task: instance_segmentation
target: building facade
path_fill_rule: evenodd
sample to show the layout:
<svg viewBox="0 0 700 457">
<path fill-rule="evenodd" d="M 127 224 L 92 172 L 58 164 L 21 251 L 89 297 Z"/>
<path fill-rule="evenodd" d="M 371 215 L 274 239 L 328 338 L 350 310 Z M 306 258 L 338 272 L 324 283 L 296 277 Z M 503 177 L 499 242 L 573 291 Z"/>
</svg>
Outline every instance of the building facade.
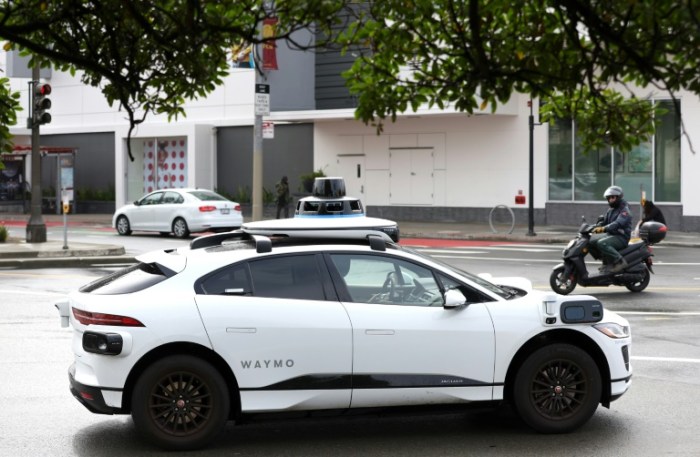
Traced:
<svg viewBox="0 0 700 457">
<path fill-rule="evenodd" d="M 360 197 L 371 215 L 404 220 L 486 221 L 493 207 L 504 204 L 513 210 L 518 225 L 527 222 L 527 206 L 532 198 L 536 224 L 578 225 L 582 215 L 592 220 L 605 209 L 602 193 L 609 184 L 622 185 L 638 220 L 642 192 L 662 209 L 672 230 L 700 230 L 700 201 L 694 198 L 700 187 L 698 180 L 700 140 L 700 98 L 684 91 L 679 94 L 680 112 L 674 108 L 667 93 L 652 94 L 653 99 L 669 108 L 654 139 L 623 156 L 612 149 L 583 154 L 576 144 L 576 124 L 567 122 L 534 127 L 533 195 L 529 195 L 529 98 L 516 94 L 494 113 L 468 115 L 448 110 L 420 110 L 386 123 L 382 134 L 354 119 L 355 100 L 348 93 L 339 74 L 353 62 L 335 52 L 295 52 L 281 44 L 278 48 L 278 70 L 268 72 L 271 112 L 264 120 L 274 124 L 274 138 L 263 140 L 263 187 L 270 190 L 283 174 L 289 177 L 291 190 L 300 192 L 300 175 L 319 169 L 329 176 L 344 176 L 349 194 Z M 185 117 L 172 122 L 152 114 L 135 131 L 129 144 L 134 160 L 128 157 L 126 115 L 115 106 L 111 108 L 97 89 L 82 84 L 78 76 L 54 71 L 46 81 L 52 85 L 52 122 L 41 127 L 42 146 L 76 147 L 74 182 L 75 189 L 113 187 L 115 206 L 131 201 L 152 189 L 184 186 L 211 188 L 241 201 L 251 193 L 255 78 L 253 68 L 234 68 L 221 86 L 205 99 L 188 102 Z M 12 129 L 17 144 L 28 144 L 31 135 L 23 120 Z M 28 101 L 28 78 L 14 77 L 11 85 Z M 1 52 L 0 65 L 5 70 L 12 55 Z M 525 196 L 525 204 L 515 204 L 515 196 Z M 49 186 L 52 177 L 43 176 Z"/>
</svg>

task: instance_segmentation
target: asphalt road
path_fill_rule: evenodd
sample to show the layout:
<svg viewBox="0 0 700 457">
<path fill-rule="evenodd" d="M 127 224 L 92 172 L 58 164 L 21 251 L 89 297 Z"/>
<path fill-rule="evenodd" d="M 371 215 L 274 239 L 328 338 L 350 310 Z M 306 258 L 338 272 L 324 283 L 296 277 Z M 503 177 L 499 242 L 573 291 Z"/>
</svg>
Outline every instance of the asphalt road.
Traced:
<svg viewBox="0 0 700 457">
<path fill-rule="evenodd" d="M 505 407 L 495 411 L 435 415 L 379 416 L 291 420 L 227 426 L 225 435 L 209 449 L 184 455 L 302 456 L 335 456 L 516 455 L 619 456 L 700 455 L 700 438 L 696 430 L 700 420 L 700 348 L 698 343 L 700 275 L 696 251 L 677 248 L 657 249 L 655 274 L 648 290 L 635 295 L 622 288 L 577 289 L 574 293 L 591 293 L 601 298 L 607 307 L 623 312 L 632 324 L 634 342 L 632 360 L 635 371 L 631 390 L 608 409 L 600 407 L 590 422 L 573 434 L 543 436 L 530 431 Z M 69 395 L 66 371 L 71 362 L 71 329 L 62 329 L 52 303 L 77 287 L 109 271 L 105 269 L 0 270 L 0 366 L 4 367 L 0 385 L 3 413 L 0 417 L 0 456 L 89 456 L 167 455 L 139 440 L 129 417 L 93 415 Z M 557 249 L 533 252 L 511 246 L 506 249 L 476 250 L 469 246 L 438 253 L 446 261 L 474 272 L 488 271 L 497 276 L 523 275 L 532 279 L 536 288 L 548 289 L 546 277 L 558 258 Z M 178 241 L 153 237 L 130 237 L 137 243 L 170 245 Z"/>
</svg>

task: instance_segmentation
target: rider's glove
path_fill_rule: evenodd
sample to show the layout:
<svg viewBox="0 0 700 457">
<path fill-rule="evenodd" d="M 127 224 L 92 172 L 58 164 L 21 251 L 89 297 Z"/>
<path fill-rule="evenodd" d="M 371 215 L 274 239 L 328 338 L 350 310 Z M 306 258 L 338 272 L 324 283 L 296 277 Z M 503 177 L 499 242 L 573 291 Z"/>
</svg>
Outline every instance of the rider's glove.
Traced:
<svg viewBox="0 0 700 457">
<path fill-rule="evenodd" d="M 594 233 L 603 233 L 605 231 L 605 227 L 600 226 L 596 226 L 592 231 Z"/>
</svg>

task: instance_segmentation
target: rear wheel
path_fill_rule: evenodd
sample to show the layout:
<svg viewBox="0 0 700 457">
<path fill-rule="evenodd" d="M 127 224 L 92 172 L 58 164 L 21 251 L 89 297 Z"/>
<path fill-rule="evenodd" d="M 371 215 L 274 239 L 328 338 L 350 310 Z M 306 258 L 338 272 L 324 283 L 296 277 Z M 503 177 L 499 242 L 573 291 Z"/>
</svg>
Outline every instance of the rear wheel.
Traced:
<svg viewBox="0 0 700 457">
<path fill-rule="evenodd" d="M 132 233 L 129 220 L 126 216 L 121 215 L 117 218 L 116 225 L 116 229 L 119 235 L 127 236 Z"/>
<path fill-rule="evenodd" d="M 219 372 L 206 361 L 191 356 L 179 355 L 164 358 L 149 366 L 140 377 L 135 387 L 131 403 L 132 417 L 138 431 L 147 439 L 159 447 L 170 450 L 190 450 L 200 448 L 211 442 L 223 429 L 228 417 L 230 408 L 229 393 L 224 379 Z"/>
<path fill-rule="evenodd" d="M 565 267 L 563 266 L 553 270 L 550 276 L 550 286 L 554 292 L 563 295 L 567 295 L 572 292 L 575 288 L 577 284 L 577 280 L 575 274 L 570 274 L 567 276 L 565 276 Z"/>
<path fill-rule="evenodd" d="M 625 287 L 632 292 L 640 292 L 644 290 L 648 285 L 650 281 L 650 271 L 646 268 L 644 269 L 643 278 L 639 281 L 625 284 Z"/>
<path fill-rule="evenodd" d="M 529 356 L 517 372 L 513 389 L 513 403 L 518 414 L 526 424 L 541 433 L 564 433 L 572 431 L 587 422 L 596 410 L 601 398 L 601 377 L 597 366 L 590 355 L 576 346 L 561 343 L 549 345 L 539 349 Z"/>
<path fill-rule="evenodd" d="M 174 221 L 172 225 L 172 230 L 176 238 L 185 238 L 189 236 L 190 232 L 186 221 L 182 218 L 178 217 Z"/>
</svg>

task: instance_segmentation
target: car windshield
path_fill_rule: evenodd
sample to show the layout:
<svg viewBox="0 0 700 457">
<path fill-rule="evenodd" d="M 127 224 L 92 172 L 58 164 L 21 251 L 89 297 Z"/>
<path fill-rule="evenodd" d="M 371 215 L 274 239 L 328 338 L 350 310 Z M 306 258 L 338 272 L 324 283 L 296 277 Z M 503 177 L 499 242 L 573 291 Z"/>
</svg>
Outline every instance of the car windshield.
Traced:
<svg viewBox="0 0 700 457">
<path fill-rule="evenodd" d="M 444 267 L 452 271 L 454 271 L 478 285 L 491 292 L 505 299 L 510 299 L 513 295 L 510 291 L 504 289 L 478 276 L 441 261 L 437 259 L 407 247 L 401 246 L 402 250 L 406 251 Z"/>
<path fill-rule="evenodd" d="M 227 199 L 220 195 L 216 193 L 211 191 L 201 190 L 194 191 L 190 191 L 189 194 L 202 201 L 227 201 Z"/>
</svg>

